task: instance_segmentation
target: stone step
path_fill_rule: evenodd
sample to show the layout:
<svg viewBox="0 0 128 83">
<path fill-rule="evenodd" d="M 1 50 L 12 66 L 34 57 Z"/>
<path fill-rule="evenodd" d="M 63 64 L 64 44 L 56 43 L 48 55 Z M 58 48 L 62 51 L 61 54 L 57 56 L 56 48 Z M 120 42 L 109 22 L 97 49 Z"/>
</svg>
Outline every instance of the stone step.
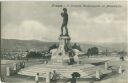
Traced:
<svg viewBox="0 0 128 83">
<path fill-rule="evenodd" d="M 95 72 L 97 71 L 90 71 L 92 70 L 84 72 L 78 71 L 67 71 L 59 72 L 58 70 L 58 73 L 61 73 L 62 78 L 63 77 L 71 77 L 71 74 L 74 72 L 79 72 L 81 75 L 81 77 L 86 77 L 95 76 Z M 35 73 L 40 73 L 40 77 L 45 77 L 45 72 L 48 72 L 46 71 L 39 71 L 41 72 L 37 71 L 21 71 L 17 74 L 32 76 L 35 76 L 37 74 Z M 111 71 L 107 70 L 102 70 L 102 72 L 101 70 L 102 74 L 109 73 Z"/>
<path fill-rule="evenodd" d="M 20 70 L 20 72 L 18 72 L 18 74 L 30 76 L 35 76 L 37 72 L 38 73 L 42 76 L 40 77 L 45 77 L 45 73 L 51 71 L 52 73 L 54 69 L 55 70 L 59 73 L 60 73 L 62 77 L 66 77 L 70 78 L 72 73 L 75 72 L 79 72 L 84 79 L 84 77 L 95 76 L 96 70 L 100 70 L 101 73 L 106 73 L 110 72 L 110 71 L 103 69 L 99 69 L 101 68 L 92 65 L 86 64 L 84 66 L 82 65 L 71 65 L 67 66 L 59 65 L 53 64 L 55 65 L 51 64 L 49 65 L 48 63 L 47 65 L 45 64 L 46 65 L 40 64 L 42 65 L 37 65 L 26 68 Z"/>
<path fill-rule="evenodd" d="M 34 72 L 29 72 L 23 71 L 25 72 L 19 72 L 18 74 L 30 76 L 35 76 L 37 74 L 35 73 L 39 73 L 40 77 L 45 77 L 47 75 L 44 73 Z M 69 77 L 70 78 L 72 73 L 74 72 L 69 71 L 71 72 L 61 72 L 61 77 Z M 82 77 L 85 77 L 89 75 L 87 74 L 85 74 L 81 72 L 82 73 L 78 72 L 80 73 Z M 59 73 L 59 72 L 58 71 L 58 73 Z"/>
</svg>

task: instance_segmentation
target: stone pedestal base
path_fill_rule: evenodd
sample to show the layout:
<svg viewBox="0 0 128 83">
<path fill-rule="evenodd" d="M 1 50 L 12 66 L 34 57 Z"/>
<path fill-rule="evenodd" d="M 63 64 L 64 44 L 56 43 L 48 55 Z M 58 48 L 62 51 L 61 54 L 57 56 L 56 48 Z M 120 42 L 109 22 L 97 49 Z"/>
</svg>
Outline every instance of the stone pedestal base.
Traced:
<svg viewBox="0 0 128 83">
<path fill-rule="evenodd" d="M 61 55 L 54 55 L 53 57 L 52 55 L 51 62 L 52 64 L 63 65 L 64 63 L 68 63 L 69 61 L 69 56 L 67 55 L 59 56 Z"/>
<path fill-rule="evenodd" d="M 59 47 L 58 47 L 56 52 L 52 54 L 51 60 L 52 64 L 62 64 L 70 62 L 69 61 L 69 53 L 67 52 L 69 48 L 70 44 L 70 37 L 68 36 L 60 36 L 59 39 Z"/>
</svg>

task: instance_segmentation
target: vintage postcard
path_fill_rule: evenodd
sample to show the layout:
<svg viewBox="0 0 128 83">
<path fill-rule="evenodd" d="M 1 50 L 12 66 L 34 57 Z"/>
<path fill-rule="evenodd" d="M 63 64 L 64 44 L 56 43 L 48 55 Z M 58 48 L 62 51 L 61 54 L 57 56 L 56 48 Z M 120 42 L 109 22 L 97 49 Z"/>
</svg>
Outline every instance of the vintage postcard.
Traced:
<svg viewBox="0 0 128 83">
<path fill-rule="evenodd" d="M 127 39 L 127 1 L 35 1 L 8 1 L 4 2 L 4 0 L 1 4 L 1 74 L 0 78 L 2 83 L 128 83 L 128 68 Z"/>
</svg>

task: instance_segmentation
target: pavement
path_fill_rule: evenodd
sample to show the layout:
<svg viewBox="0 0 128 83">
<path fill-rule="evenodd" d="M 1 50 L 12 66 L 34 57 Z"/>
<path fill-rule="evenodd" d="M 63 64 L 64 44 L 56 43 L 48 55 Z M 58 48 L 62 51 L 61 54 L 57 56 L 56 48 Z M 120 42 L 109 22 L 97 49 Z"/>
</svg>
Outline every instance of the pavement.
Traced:
<svg viewBox="0 0 128 83">
<path fill-rule="evenodd" d="M 112 59 L 109 61 L 109 66 L 111 66 L 117 68 L 121 65 L 123 70 L 125 71 L 121 74 L 116 73 L 116 74 L 111 75 L 111 73 L 109 76 L 109 74 L 103 79 L 99 81 L 88 80 L 82 80 L 78 79 L 77 82 L 78 83 L 91 83 L 91 81 L 93 81 L 92 83 L 128 83 L 128 67 L 127 63 L 128 65 L 128 60 L 122 61 L 118 59 L 120 57 L 114 57 L 116 58 L 112 57 L 106 57 Z M 16 75 L 7 77 L 5 75 L 5 79 L 6 83 L 35 83 L 34 78 L 35 77 L 27 76 Z M 43 64 L 43 61 L 42 60 L 32 59 L 34 60 L 29 60 L 26 65 L 27 67 L 39 64 Z M 45 79 L 41 78 L 40 79 L 40 83 L 45 83 Z M 102 65 L 98 65 L 98 67 L 103 68 L 104 68 L 104 65 L 100 64 Z M 92 59 L 94 63 L 94 60 L 96 60 L 97 62 L 98 58 L 98 57 L 94 59 L 91 58 L 90 60 Z M 86 61 L 87 60 L 87 63 L 89 63 L 89 59 L 88 59 L 84 59 L 85 63 Z M 64 81 L 62 80 L 57 83 L 64 83 Z M 99 57 L 100 59 L 102 58 L 100 57 Z M 104 58 L 105 58 L 105 57 L 101 57 Z M 3 68 L 2 70 L 4 70 Z M 91 61 L 90 62 L 91 64 Z"/>
</svg>

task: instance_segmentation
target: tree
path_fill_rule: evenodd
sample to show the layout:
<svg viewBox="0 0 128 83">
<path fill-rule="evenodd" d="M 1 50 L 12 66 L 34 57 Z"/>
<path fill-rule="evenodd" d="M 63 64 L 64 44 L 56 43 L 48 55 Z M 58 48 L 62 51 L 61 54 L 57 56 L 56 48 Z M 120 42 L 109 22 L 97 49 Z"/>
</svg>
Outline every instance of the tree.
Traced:
<svg viewBox="0 0 128 83">
<path fill-rule="evenodd" d="M 49 47 L 49 51 L 53 49 L 54 49 L 58 48 L 57 44 L 53 44 L 53 45 Z"/>
<path fill-rule="evenodd" d="M 106 48 L 105 55 L 108 56 L 108 50 Z"/>
<path fill-rule="evenodd" d="M 42 54 L 39 52 L 32 51 L 28 52 L 28 53 L 26 57 L 29 58 L 38 58 L 42 57 Z"/>
<path fill-rule="evenodd" d="M 121 51 L 117 53 L 121 56 L 127 55 L 127 52 L 123 51 Z"/>
<path fill-rule="evenodd" d="M 99 51 L 97 47 L 91 47 L 93 48 L 89 48 L 87 51 L 87 55 L 88 57 L 94 55 L 98 55 Z"/>
<path fill-rule="evenodd" d="M 76 49 L 80 51 L 82 51 L 81 47 L 79 47 L 81 46 L 76 44 L 76 42 L 72 47 L 72 49 Z"/>
<path fill-rule="evenodd" d="M 92 54 L 91 53 L 90 47 L 87 51 L 87 55 L 88 57 Z"/>
<path fill-rule="evenodd" d="M 91 50 L 92 55 L 98 55 L 99 51 L 97 47 L 92 47 Z"/>
<path fill-rule="evenodd" d="M 70 75 L 72 75 L 71 83 L 76 83 L 76 80 L 79 76 L 79 79 L 81 75 L 77 72 L 74 72 Z"/>
</svg>

